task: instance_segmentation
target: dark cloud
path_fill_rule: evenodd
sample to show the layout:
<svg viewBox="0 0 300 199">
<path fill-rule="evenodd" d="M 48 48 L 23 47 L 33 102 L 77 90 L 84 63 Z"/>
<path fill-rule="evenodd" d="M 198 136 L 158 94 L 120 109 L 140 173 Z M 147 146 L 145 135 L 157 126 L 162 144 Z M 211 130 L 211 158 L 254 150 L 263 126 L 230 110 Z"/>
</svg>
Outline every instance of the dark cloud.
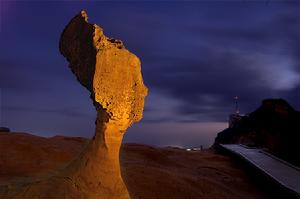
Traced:
<svg viewBox="0 0 300 199">
<path fill-rule="evenodd" d="M 211 53 L 209 57 L 203 60 L 189 60 L 189 63 L 184 60 L 180 61 L 179 59 L 171 60 L 172 65 L 168 66 L 160 67 L 158 72 L 150 76 L 150 87 L 155 87 L 164 90 L 173 98 L 181 99 L 182 103 L 178 108 L 179 114 L 201 114 L 204 120 L 208 119 L 213 120 L 223 118 L 223 121 L 226 120 L 226 114 L 233 109 L 230 106 L 232 103 L 233 96 L 238 95 L 241 97 L 244 104 L 248 104 L 255 100 L 260 99 L 259 95 L 266 92 L 263 85 L 258 85 L 256 74 L 246 68 L 241 67 L 243 61 L 229 53 L 220 53 L 222 54 Z"/>
<path fill-rule="evenodd" d="M 237 15 L 236 20 L 228 24 L 225 19 L 224 24 L 195 24 L 182 25 L 179 32 L 187 38 L 189 34 L 197 45 L 190 45 L 191 50 L 179 45 L 182 41 L 174 42 L 170 49 L 179 48 L 181 52 L 171 55 L 167 55 L 163 52 L 147 55 L 144 70 L 146 81 L 150 86 L 164 91 L 172 98 L 180 99 L 182 103 L 177 108 L 178 114 L 191 116 L 197 121 L 225 121 L 229 112 L 233 110 L 233 96 L 240 95 L 240 105 L 243 112 L 249 112 L 255 109 L 263 98 L 280 97 L 288 99 L 295 107 L 300 108 L 298 91 L 300 74 L 295 72 L 299 69 L 300 19 L 297 9 L 298 3 L 292 9 L 288 3 L 287 7 L 264 14 L 264 19 L 239 20 Z M 279 61 L 286 62 L 288 66 L 282 65 Z M 280 66 L 270 66 L 275 63 Z"/>
<path fill-rule="evenodd" d="M 136 129 L 150 133 L 150 125 L 157 131 L 155 126 L 170 122 L 181 124 L 204 122 L 226 121 L 228 114 L 234 110 L 234 95 L 240 96 L 240 108 L 243 113 L 253 111 L 264 98 L 280 97 L 287 99 L 295 108 L 300 109 L 300 48 L 300 19 L 299 15 L 300 3 L 295 1 L 285 2 L 270 1 L 262 2 L 206 2 L 139 2 L 131 3 L 91 2 L 87 3 L 77 2 L 16 2 L 8 6 L 9 2 L 4 2 L 6 16 L 2 18 L 0 61 L 1 71 L 0 86 L 4 90 L 2 104 L 6 123 L 17 126 L 15 119 L 19 113 L 28 113 L 28 118 L 33 117 L 38 121 L 27 120 L 19 128 L 27 125 L 29 130 L 34 129 L 41 132 L 46 123 L 40 121 L 42 116 L 51 114 L 51 119 L 60 118 L 56 120 L 57 125 L 48 129 L 49 131 L 75 131 L 80 128 L 82 133 L 89 124 L 85 119 L 92 118 L 93 110 L 87 91 L 79 85 L 67 67 L 68 63 L 58 52 L 58 42 L 61 31 L 71 18 L 82 9 L 87 9 L 90 23 L 96 23 L 103 27 L 107 36 L 123 40 L 126 47 L 141 58 L 144 81 L 149 88 L 149 96 L 146 100 L 146 104 L 142 128 Z M 162 129 L 156 134 L 163 133 L 167 129 Z M 35 128 L 37 122 L 40 122 L 39 128 Z M 71 121 L 76 123 L 73 129 Z"/>
<path fill-rule="evenodd" d="M 34 112 L 44 114 L 56 114 L 68 117 L 86 117 L 91 115 L 86 112 L 85 112 L 78 110 L 78 107 L 73 107 L 55 108 L 42 108 L 34 106 L 30 107 L 30 106 L 25 107 L 23 106 L 3 106 L 2 109 L 3 111 L 28 112 Z"/>
</svg>

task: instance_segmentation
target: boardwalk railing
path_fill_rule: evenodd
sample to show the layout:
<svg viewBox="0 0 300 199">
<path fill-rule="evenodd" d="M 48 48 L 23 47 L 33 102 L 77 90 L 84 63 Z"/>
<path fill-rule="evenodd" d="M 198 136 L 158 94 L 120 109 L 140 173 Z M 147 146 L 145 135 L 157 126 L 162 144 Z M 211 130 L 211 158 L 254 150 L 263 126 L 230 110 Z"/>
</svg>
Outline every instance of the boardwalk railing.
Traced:
<svg viewBox="0 0 300 199">
<path fill-rule="evenodd" d="M 284 161 L 260 149 L 247 147 L 243 145 L 233 144 L 220 144 L 220 147 L 224 149 L 229 152 L 239 156 L 255 167 L 285 188 L 300 198 L 300 168 L 299 168 Z"/>
</svg>

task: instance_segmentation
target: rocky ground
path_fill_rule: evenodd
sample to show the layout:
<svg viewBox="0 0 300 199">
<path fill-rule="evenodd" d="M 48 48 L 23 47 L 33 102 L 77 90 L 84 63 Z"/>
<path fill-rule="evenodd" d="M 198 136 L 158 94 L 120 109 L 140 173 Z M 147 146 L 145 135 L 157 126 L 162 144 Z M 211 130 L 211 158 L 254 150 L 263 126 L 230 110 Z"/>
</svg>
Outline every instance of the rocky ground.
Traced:
<svg viewBox="0 0 300 199">
<path fill-rule="evenodd" d="M 140 198 L 144 199 L 157 198 L 221 198 L 225 199 L 255 198 L 270 198 L 267 194 L 262 191 L 262 188 L 255 184 L 250 176 L 238 163 L 233 161 L 231 158 L 217 153 L 213 150 L 193 151 L 189 152 L 178 148 L 156 148 L 148 146 L 136 144 L 124 144 L 122 148 L 121 155 L 122 174 L 132 198 Z M 39 137 L 25 133 L 18 133 L 0 132 L 0 185 L 5 186 L 10 183 L 24 183 L 34 181 L 49 176 L 57 170 L 62 168 L 78 155 L 88 141 L 83 138 L 57 136 L 50 138 Z"/>
<path fill-rule="evenodd" d="M 234 118 L 235 118 L 230 127 L 220 132 L 215 139 L 215 144 L 242 144 L 267 149 L 269 153 L 270 153 L 294 165 L 300 167 L 300 112 L 294 109 L 288 102 L 283 99 L 265 99 L 260 106 L 254 111 L 244 116 L 233 114 Z"/>
</svg>

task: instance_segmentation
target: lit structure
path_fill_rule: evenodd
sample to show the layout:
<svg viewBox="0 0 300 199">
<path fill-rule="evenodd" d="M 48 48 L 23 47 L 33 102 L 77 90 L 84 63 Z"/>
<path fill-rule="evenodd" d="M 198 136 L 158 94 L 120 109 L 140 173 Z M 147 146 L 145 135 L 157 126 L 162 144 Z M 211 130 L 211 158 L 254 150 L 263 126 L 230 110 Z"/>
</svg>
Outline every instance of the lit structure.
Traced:
<svg viewBox="0 0 300 199">
<path fill-rule="evenodd" d="M 235 103 L 235 111 L 234 113 L 229 115 L 229 128 L 232 128 L 235 124 L 235 123 L 239 121 L 242 117 L 240 114 L 239 108 L 238 105 L 238 101 L 239 97 L 237 96 L 234 97 Z"/>
</svg>

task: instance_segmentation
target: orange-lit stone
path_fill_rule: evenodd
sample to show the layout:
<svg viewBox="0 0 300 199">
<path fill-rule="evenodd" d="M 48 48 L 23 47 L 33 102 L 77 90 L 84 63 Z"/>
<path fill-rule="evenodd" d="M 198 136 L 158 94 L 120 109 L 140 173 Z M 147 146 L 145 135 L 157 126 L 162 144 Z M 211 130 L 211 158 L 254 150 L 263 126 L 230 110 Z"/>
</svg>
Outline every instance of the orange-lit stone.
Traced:
<svg viewBox="0 0 300 199">
<path fill-rule="evenodd" d="M 126 49 L 121 41 L 108 38 L 103 34 L 103 30 L 98 25 L 88 24 L 86 11 L 81 11 L 78 15 L 74 17 L 66 27 L 60 38 L 60 52 L 66 57 L 69 62 L 69 66 L 81 84 L 87 88 L 91 93 L 91 98 L 97 111 L 96 128 L 94 137 L 80 155 L 68 166 L 53 176 L 38 182 L 15 187 L 14 186 L 7 189 L 3 197 L 12 198 L 103 198 L 119 198 L 131 198 L 121 177 L 119 158 L 119 152 L 123 136 L 128 127 L 142 118 L 144 103 L 144 99 L 147 94 L 147 89 L 143 83 L 140 64 L 140 60 Z"/>
</svg>

